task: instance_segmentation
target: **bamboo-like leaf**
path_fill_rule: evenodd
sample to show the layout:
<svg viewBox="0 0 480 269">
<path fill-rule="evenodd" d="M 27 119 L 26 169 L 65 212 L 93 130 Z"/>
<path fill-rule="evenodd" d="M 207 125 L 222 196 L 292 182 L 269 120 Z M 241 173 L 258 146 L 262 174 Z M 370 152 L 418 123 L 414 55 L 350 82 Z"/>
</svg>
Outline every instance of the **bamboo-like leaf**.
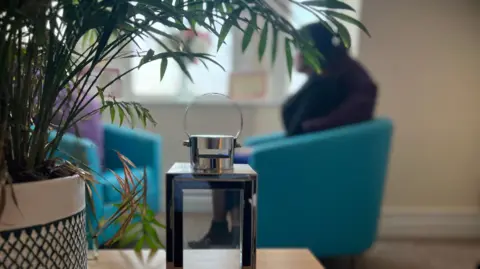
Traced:
<svg viewBox="0 0 480 269">
<path fill-rule="evenodd" d="M 285 38 L 285 53 L 287 64 L 288 73 L 291 80 L 292 72 L 293 62 L 293 58 L 291 48 L 291 40 L 287 38 Z"/>
<path fill-rule="evenodd" d="M 225 40 L 233 25 L 233 20 L 229 19 L 225 21 L 225 22 L 222 26 L 221 30 L 220 31 L 220 35 L 218 38 L 217 47 L 217 51 L 220 49 Z"/>
<path fill-rule="evenodd" d="M 336 27 L 337 25 L 337 30 L 343 43 L 346 48 L 350 48 L 351 46 L 351 38 L 350 34 L 348 30 L 343 24 L 339 23 L 335 23 Z"/>
<path fill-rule="evenodd" d="M 154 56 L 155 52 L 151 49 L 149 49 L 146 55 L 140 60 L 140 65 L 139 63 L 138 67 L 139 69 L 142 65 L 151 61 L 153 56 Z"/>
<path fill-rule="evenodd" d="M 142 115 L 141 120 L 143 124 L 143 127 L 146 128 L 147 124 L 147 117 L 144 115 Z"/>
<path fill-rule="evenodd" d="M 162 244 L 156 231 L 149 223 L 144 223 L 143 227 L 147 237 L 151 238 L 156 246 Z"/>
<path fill-rule="evenodd" d="M 256 30 L 257 26 L 256 21 L 256 14 L 252 13 L 251 14 L 251 19 L 244 33 L 244 35 L 242 41 L 242 52 L 246 52 L 245 51 L 250 43 L 251 40 L 253 35 Z"/>
<path fill-rule="evenodd" d="M 150 250 L 150 252 L 147 259 L 148 259 L 148 262 L 150 262 L 155 256 L 158 252 L 158 246 L 157 248 L 153 247 Z"/>
<path fill-rule="evenodd" d="M 324 59 L 323 55 L 316 51 L 310 52 L 312 51 L 308 51 L 304 53 L 303 56 L 308 66 L 313 67 L 311 68 L 317 72 L 317 73 L 321 73 L 322 71 L 322 70 L 319 59 Z"/>
<path fill-rule="evenodd" d="M 139 239 L 134 248 L 134 250 L 137 254 L 141 253 L 141 251 L 143 247 L 145 239 L 143 237 Z"/>
<path fill-rule="evenodd" d="M 122 126 L 123 124 L 124 119 L 125 115 L 125 112 L 124 112 L 122 107 L 120 106 L 118 106 L 119 121 L 119 125 Z"/>
<path fill-rule="evenodd" d="M 152 221 L 153 224 L 158 227 L 161 228 L 165 229 L 166 227 L 165 225 L 160 223 L 159 221 L 154 218 Z"/>
<path fill-rule="evenodd" d="M 100 58 L 102 52 L 106 46 L 109 39 L 115 28 L 115 22 L 113 16 L 112 16 L 104 27 L 104 32 L 103 30 L 102 34 L 99 39 L 98 45 L 98 49 L 94 57 L 93 62 L 97 62 Z"/>
<path fill-rule="evenodd" d="M 115 120 L 115 116 L 116 114 L 115 109 L 113 105 L 110 105 L 110 114 L 111 122 L 113 123 Z"/>
<path fill-rule="evenodd" d="M 136 112 L 137 119 L 141 119 L 143 117 L 143 113 L 140 107 L 135 105 L 134 104 L 134 108 Z"/>
<path fill-rule="evenodd" d="M 97 87 L 97 91 L 99 96 L 101 100 L 101 104 L 104 105 L 105 103 L 104 89 L 98 86 Z"/>
<path fill-rule="evenodd" d="M 161 63 L 160 74 L 160 80 L 162 80 L 164 76 L 167 69 L 168 61 L 168 59 L 164 58 L 166 59 L 162 59 Z"/>
<path fill-rule="evenodd" d="M 205 10 L 211 25 L 215 25 L 215 20 L 213 14 L 215 12 L 214 10 L 216 3 L 212 1 L 208 1 L 207 3 L 206 1 L 206 10 Z"/>
<path fill-rule="evenodd" d="M 305 1 L 301 2 L 301 4 L 309 6 L 313 6 L 317 7 L 333 9 L 343 9 L 353 11 L 355 11 L 351 6 L 344 2 L 336 0 L 313 0 L 309 1 Z"/>
<path fill-rule="evenodd" d="M 134 224 L 130 224 L 124 233 L 125 235 L 121 238 L 120 238 L 118 242 L 120 247 L 126 247 L 133 243 L 134 242 L 139 239 L 139 235 L 137 230 L 136 232 L 135 229 L 139 230 L 141 223 L 132 223 Z"/>
<path fill-rule="evenodd" d="M 192 79 L 191 75 L 186 66 L 183 59 L 178 57 L 173 57 L 175 61 L 176 61 L 183 73 L 184 74 L 189 78 L 189 80 L 193 82 L 193 77 Z"/>
<path fill-rule="evenodd" d="M 272 33 L 272 49 L 271 53 L 272 53 L 271 57 L 272 65 L 275 63 L 277 51 L 278 41 L 278 31 L 277 29 L 273 29 Z"/>
<path fill-rule="evenodd" d="M 259 46 L 258 49 L 259 61 L 261 61 L 264 55 L 267 44 L 268 34 L 268 30 L 269 24 L 267 20 L 266 19 L 261 33 Z"/>
<path fill-rule="evenodd" d="M 328 10 L 324 12 L 326 14 L 352 24 L 358 27 L 359 28 L 366 34 L 370 37 L 372 37 L 371 36 L 368 30 L 363 23 L 362 23 L 356 19 L 348 15 L 334 11 Z"/>
</svg>

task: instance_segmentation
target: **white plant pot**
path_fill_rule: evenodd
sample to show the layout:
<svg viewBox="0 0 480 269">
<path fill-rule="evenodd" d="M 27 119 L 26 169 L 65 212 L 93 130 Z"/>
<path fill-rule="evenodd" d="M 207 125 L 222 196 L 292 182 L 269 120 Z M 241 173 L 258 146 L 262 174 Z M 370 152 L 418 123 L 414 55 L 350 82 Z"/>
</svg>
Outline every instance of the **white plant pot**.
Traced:
<svg viewBox="0 0 480 269">
<path fill-rule="evenodd" d="M 86 215 L 85 208 L 85 182 L 78 176 L 61 178 L 29 183 L 14 184 L 13 186 L 18 204 L 17 208 L 8 188 L 5 211 L 0 219 L 0 269 L 21 268 L 34 268 L 87 269 L 87 261 Z"/>
</svg>

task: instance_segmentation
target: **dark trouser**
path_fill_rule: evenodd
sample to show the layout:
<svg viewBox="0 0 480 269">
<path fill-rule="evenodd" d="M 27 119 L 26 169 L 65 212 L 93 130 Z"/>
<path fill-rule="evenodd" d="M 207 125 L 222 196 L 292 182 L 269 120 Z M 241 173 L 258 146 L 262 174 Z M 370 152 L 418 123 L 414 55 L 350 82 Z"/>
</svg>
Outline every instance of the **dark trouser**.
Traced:
<svg viewBox="0 0 480 269">
<path fill-rule="evenodd" d="M 240 193 L 237 191 L 226 191 L 225 196 L 225 203 L 226 211 L 228 212 L 235 208 L 239 206 L 240 197 Z M 242 155 L 235 155 L 234 159 L 234 163 L 237 164 L 248 164 L 249 156 L 244 154 L 240 154 Z"/>
</svg>

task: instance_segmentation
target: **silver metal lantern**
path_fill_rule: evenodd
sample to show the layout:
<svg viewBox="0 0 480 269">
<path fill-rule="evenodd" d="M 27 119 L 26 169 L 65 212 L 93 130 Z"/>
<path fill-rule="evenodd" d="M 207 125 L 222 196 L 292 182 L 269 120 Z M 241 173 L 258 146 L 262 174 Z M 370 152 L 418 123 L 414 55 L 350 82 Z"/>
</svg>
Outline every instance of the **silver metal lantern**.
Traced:
<svg viewBox="0 0 480 269">
<path fill-rule="evenodd" d="M 235 136 L 214 134 L 204 135 L 191 135 L 184 127 L 189 140 L 183 142 L 190 149 L 190 163 L 176 163 L 171 167 L 166 176 L 167 218 L 167 269 L 181 268 L 190 269 L 202 268 L 241 269 L 256 269 L 256 212 L 257 174 L 248 164 L 233 164 L 235 149 L 240 146 L 237 140 L 243 128 L 243 118 L 242 113 L 238 105 L 234 103 L 240 114 L 241 122 L 239 131 Z M 184 125 L 186 122 L 186 116 L 190 107 L 188 106 L 185 113 Z M 222 215 L 221 221 L 218 220 L 218 215 Z M 223 219 L 228 214 L 224 224 Z"/>
</svg>

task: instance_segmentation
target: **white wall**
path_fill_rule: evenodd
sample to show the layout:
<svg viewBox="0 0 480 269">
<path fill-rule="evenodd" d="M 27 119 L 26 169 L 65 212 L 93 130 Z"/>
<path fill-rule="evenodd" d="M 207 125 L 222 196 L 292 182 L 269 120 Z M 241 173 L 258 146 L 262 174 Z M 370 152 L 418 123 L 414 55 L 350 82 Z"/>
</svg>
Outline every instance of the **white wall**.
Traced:
<svg viewBox="0 0 480 269">
<path fill-rule="evenodd" d="M 363 0 L 362 13 L 362 20 L 370 30 L 372 39 L 362 34 L 359 51 L 359 58 L 371 72 L 379 85 L 380 93 L 377 109 L 377 115 L 391 117 L 396 125 L 385 200 L 385 205 L 393 207 L 409 207 L 436 208 L 449 210 L 453 208 L 480 208 L 480 105 L 480 53 L 478 44 L 480 43 L 480 0 L 419 0 L 390 1 L 382 0 Z M 264 108 L 257 111 L 255 133 L 264 133 L 282 128 L 278 118 L 278 108 Z"/>
<path fill-rule="evenodd" d="M 394 120 L 396 128 L 385 202 L 387 205 L 404 206 L 449 207 L 480 207 L 480 109 L 479 105 L 480 95 L 480 0 L 406 0 L 402 1 L 364 0 L 363 21 L 371 29 L 373 39 L 361 38 L 360 58 L 376 78 L 381 90 L 377 111 L 379 115 L 387 115 Z"/>
<path fill-rule="evenodd" d="M 388 116 L 394 120 L 396 128 L 386 194 L 385 205 L 393 206 L 437 207 L 441 208 L 458 207 L 480 207 L 480 111 L 478 107 L 480 99 L 480 54 L 478 45 L 480 41 L 480 0 L 406 0 L 400 1 L 378 0 L 364 0 L 362 19 L 372 33 L 372 40 L 362 36 L 359 54 L 360 59 L 368 68 L 377 81 L 380 88 L 380 95 L 377 110 L 379 115 Z M 182 146 L 181 141 L 186 138 L 182 129 L 184 105 L 161 104 L 148 106 L 158 122 L 157 127 L 150 129 L 164 138 L 163 163 L 164 171 L 176 161 L 188 161 L 188 150 Z M 196 131 L 235 131 L 237 117 L 232 107 L 221 106 L 198 106 L 192 117 Z M 263 107 L 244 106 L 245 120 L 244 137 L 281 130 L 278 107 L 267 106 Z"/>
</svg>

